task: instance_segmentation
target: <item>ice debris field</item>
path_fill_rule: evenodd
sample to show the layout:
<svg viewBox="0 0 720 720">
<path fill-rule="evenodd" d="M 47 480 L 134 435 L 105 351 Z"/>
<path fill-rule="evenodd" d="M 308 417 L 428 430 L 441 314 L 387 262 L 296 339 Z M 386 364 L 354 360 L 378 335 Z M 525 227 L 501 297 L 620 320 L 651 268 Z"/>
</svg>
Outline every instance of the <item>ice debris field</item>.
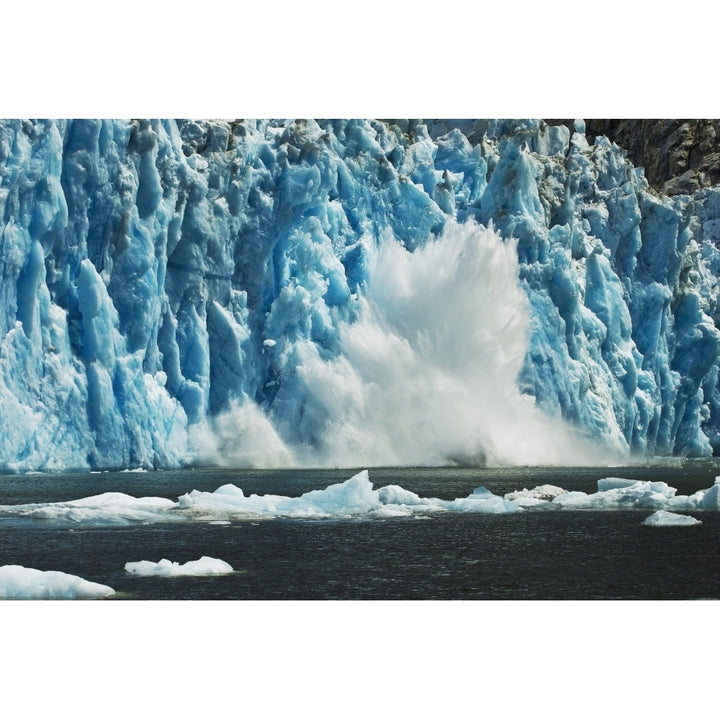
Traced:
<svg viewBox="0 0 720 720">
<path fill-rule="evenodd" d="M 569 127 L 535 120 L 125 121 L 87 120 L 0 121 L 0 472 L 179 467 L 187 463 L 253 467 L 427 465 L 454 463 L 596 465 L 632 457 L 707 456 L 720 451 L 718 283 L 720 264 L 720 188 L 702 188 L 692 196 L 659 196 L 621 149 L 604 137 L 588 140 L 582 120 Z M 136 512 L 162 515 L 162 509 L 142 506 Z"/>
<path fill-rule="evenodd" d="M 115 595 L 115 590 L 109 586 L 89 581 L 74 575 L 58 571 L 43 571 L 16 565 L 0 566 L 0 599 L 30 600 L 77 599 L 101 599 Z M 226 575 L 234 572 L 233 568 L 224 561 L 203 555 L 200 559 L 182 564 L 165 559 L 158 562 L 146 561 L 129 562 L 125 564 L 125 571 L 134 576 L 185 577 L 189 576 L 200 577 Z"/>
<path fill-rule="evenodd" d="M 76 527 L 105 526 L 162 523 L 205 523 L 220 524 L 272 518 L 371 520 L 402 517 L 426 518 L 441 513 L 506 513 L 575 510 L 600 511 L 623 510 L 654 511 L 641 522 L 649 526 L 685 526 L 701 524 L 701 520 L 685 513 L 720 510 L 720 476 L 711 487 L 688 496 L 676 494 L 676 489 L 664 482 L 642 481 L 611 477 L 598 480 L 598 490 L 594 493 L 571 491 L 547 484 L 498 496 L 481 486 L 466 497 L 449 500 L 421 496 L 398 485 L 388 485 L 375 489 L 365 469 L 345 481 L 295 497 L 268 494 L 247 496 L 236 485 L 226 484 L 212 492 L 194 490 L 179 497 L 177 501 L 154 497 L 136 498 L 126 494 L 113 492 L 66 502 L 0 506 L 0 524 L 13 521 L 47 523 Z M 82 599 L 110 597 L 114 589 L 60 572 L 36 570 L 19 566 L 2 566 L 0 570 L 0 599 Z M 222 560 L 205 556 L 182 564 L 165 559 L 155 562 L 146 560 L 126 562 L 125 571 L 131 575 L 151 577 L 214 576 L 232 573 L 234 568 Z"/>
<path fill-rule="evenodd" d="M 246 496 L 242 489 L 232 484 L 223 485 L 213 492 L 193 490 L 180 496 L 177 501 L 156 497 L 134 497 L 123 493 L 109 492 L 86 498 L 63 502 L 16 505 L 0 505 L 0 523 L 12 521 L 51 523 L 73 526 L 94 526 L 198 522 L 221 523 L 246 520 L 281 518 L 316 519 L 375 519 L 432 515 L 438 513 L 508 513 L 534 511 L 591 510 L 660 510 L 677 513 L 720 510 L 720 477 L 711 487 L 688 496 L 676 494 L 677 490 L 664 482 L 642 481 L 610 477 L 599 480 L 597 493 L 568 491 L 549 484 L 496 496 L 481 485 L 466 497 L 449 500 L 421 496 L 398 485 L 388 485 L 375 489 L 366 469 L 344 481 L 294 497 L 270 494 Z"/>
</svg>

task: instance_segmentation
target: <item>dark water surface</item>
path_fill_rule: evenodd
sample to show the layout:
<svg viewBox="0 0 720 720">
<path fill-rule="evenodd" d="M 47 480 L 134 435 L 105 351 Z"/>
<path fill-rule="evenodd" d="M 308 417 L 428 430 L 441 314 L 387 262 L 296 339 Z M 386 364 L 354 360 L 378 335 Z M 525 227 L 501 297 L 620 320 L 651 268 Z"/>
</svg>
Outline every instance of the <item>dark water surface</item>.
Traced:
<svg viewBox="0 0 720 720">
<path fill-rule="evenodd" d="M 16 564 L 43 570 L 59 570 L 113 587 L 122 599 L 501 599 L 719 599 L 720 591 L 720 512 L 691 513 L 703 523 L 693 527 L 648 527 L 641 524 L 651 511 L 560 511 L 505 514 L 440 514 L 424 518 L 238 521 L 225 526 L 202 523 L 159 524 L 121 527 L 65 527 L 39 522 L 19 524 L 0 520 L 0 565 Z M 112 473 L 0 478 L 0 505 L 70 500 L 109 491 L 174 499 L 193 489 L 210 491 L 231 482 L 248 494 L 296 495 L 349 479 L 353 470 L 315 470 L 261 471 L 204 469 L 147 473 Z M 594 493 L 598 479 L 611 476 L 665 481 L 682 495 L 712 486 L 718 467 L 708 462 L 681 467 L 457 469 L 370 469 L 370 478 L 376 487 L 394 483 L 420 495 L 448 499 L 467 496 L 479 484 L 498 494 L 546 483 Z M 229 576 L 202 578 L 134 577 L 124 571 L 128 561 L 167 559 L 182 563 L 205 555 L 225 560 L 237 571 Z"/>
</svg>

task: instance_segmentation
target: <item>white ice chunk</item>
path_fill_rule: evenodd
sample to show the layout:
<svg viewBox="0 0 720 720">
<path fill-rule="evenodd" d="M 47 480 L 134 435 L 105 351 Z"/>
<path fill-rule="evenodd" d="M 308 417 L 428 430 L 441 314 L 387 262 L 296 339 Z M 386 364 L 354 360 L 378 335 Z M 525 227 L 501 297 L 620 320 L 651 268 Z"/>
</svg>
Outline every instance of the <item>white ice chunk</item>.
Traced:
<svg viewBox="0 0 720 720">
<path fill-rule="evenodd" d="M 28 517 L 34 519 L 61 522 L 121 525 L 148 522 L 159 522 L 174 519 L 167 512 L 176 507 L 176 503 L 166 498 L 152 497 L 136 498 L 126 494 L 117 492 L 106 492 L 98 495 L 71 501 L 53 503 L 0 506 L 0 517 L 9 516 Z"/>
<path fill-rule="evenodd" d="M 502 513 L 519 512 L 522 508 L 518 505 L 492 493 L 482 486 L 475 489 L 472 494 L 465 498 L 460 498 L 446 503 L 445 507 L 452 512 Z"/>
<path fill-rule="evenodd" d="M 427 498 L 421 498 L 416 494 L 397 485 L 390 485 L 382 487 L 378 491 L 378 495 L 380 502 L 387 504 L 416 506 L 423 505 L 425 506 L 434 504 L 432 500 Z"/>
<path fill-rule="evenodd" d="M 560 508 L 567 507 L 573 509 L 577 509 L 591 507 L 594 495 L 579 491 L 569 491 L 553 500 L 553 505 Z"/>
<path fill-rule="evenodd" d="M 554 498 L 553 505 L 576 509 L 587 509 L 662 508 L 670 503 L 676 492 L 675 488 L 669 487 L 665 482 L 633 481 L 628 481 L 618 478 L 606 478 L 608 488 L 592 494 L 572 492 Z M 605 487 L 604 481 L 598 481 L 598 485 Z"/>
<path fill-rule="evenodd" d="M 705 490 L 699 490 L 690 496 L 682 495 L 677 495 L 670 499 L 666 505 L 666 509 L 673 511 L 694 511 L 702 508 L 702 502 L 706 492 Z"/>
<path fill-rule="evenodd" d="M 373 487 L 367 470 L 363 470 L 344 482 L 332 485 L 322 490 L 311 491 L 304 494 L 297 500 L 297 513 L 303 515 L 308 514 L 349 515 L 362 514 L 376 509 L 381 505 L 377 491 L 373 491 Z"/>
<path fill-rule="evenodd" d="M 637 480 L 617 477 L 607 477 L 597 481 L 597 487 L 599 492 L 603 492 L 608 490 L 631 487 L 638 482 Z"/>
<path fill-rule="evenodd" d="M 124 569 L 130 574 L 141 576 L 161 576 L 165 577 L 188 576 L 216 576 L 230 574 L 234 572 L 231 565 L 222 560 L 206 556 L 202 556 L 199 560 L 191 561 L 181 564 L 163 558 L 158 562 L 147 561 L 127 562 Z"/>
<path fill-rule="evenodd" d="M 300 518 L 373 518 L 407 516 L 421 517 L 446 512 L 481 513 L 503 513 L 534 509 L 541 511 L 564 510 L 604 510 L 645 509 L 684 512 L 720 509 L 720 483 L 689 496 L 676 496 L 676 489 L 663 482 L 634 481 L 618 478 L 606 478 L 599 486 L 609 488 L 590 494 L 578 491 L 569 492 L 558 486 L 546 485 L 510 492 L 503 497 L 494 494 L 484 487 L 478 487 L 467 497 L 450 500 L 421 496 L 398 485 L 389 485 L 375 490 L 366 469 L 345 481 L 295 497 L 271 494 L 246 496 L 242 489 L 231 484 L 223 485 L 213 492 L 193 490 L 179 497 L 177 502 L 157 497 L 136 498 L 122 493 L 111 492 L 68 502 L 0 506 L 0 518 L 17 518 L 48 522 L 94 525 L 120 525 L 171 522 L 198 522 L 225 524 L 238 520 L 285 517 Z"/>
<path fill-rule="evenodd" d="M 381 507 L 372 513 L 373 517 L 379 518 L 384 517 L 397 517 L 414 515 L 418 517 L 423 517 L 417 513 L 432 513 L 444 510 L 445 502 L 436 498 L 422 498 L 415 493 L 397 485 L 389 485 L 378 489 L 377 494 Z"/>
<path fill-rule="evenodd" d="M 718 483 L 718 479 L 716 479 L 715 484 L 705 492 L 700 503 L 700 507 L 704 510 L 720 510 L 720 483 Z"/>
<path fill-rule="evenodd" d="M 701 524 L 701 521 L 693 517 L 662 510 L 658 510 L 644 520 L 642 524 L 650 526 L 688 526 Z"/>
<path fill-rule="evenodd" d="M 227 485 L 212 493 L 193 490 L 179 498 L 179 508 L 189 514 L 196 515 L 205 515 L 212 514 L 220 517 L 265 516 L 314 517 L 347 516 L 367 513 L 380 509 L 382 504 L 378 496 L 378 492 L 373 490 L 367 471 L 363 470 L 344 482 L 331 485 L 324 489 L 310 491 L 297 498 L 277 495 L 252 495 L 246 498 L 240 489 Z"/>
<path fill-rule="evenodd" d="M 91 599 L 104 598 L 116 593 L 111 587 L 86 580 L 77 576 L 58 571 L 43 571 L 18 565 L 8 565 L 0 567 L 0 599 L 32 600 L 37 599 Z"/>
<path fill-rule="evenodd" d="M 522 490 L 518 490 L 505 494 L 504 499 L 517 502 L 519 500 L 532 499 L 544 501 L 551 501 L 558 497 L 567 493 L 567 491 L 560 487 L 548 484 L 544 484 L 529 490 L 525 488 Z"/>
</svg>

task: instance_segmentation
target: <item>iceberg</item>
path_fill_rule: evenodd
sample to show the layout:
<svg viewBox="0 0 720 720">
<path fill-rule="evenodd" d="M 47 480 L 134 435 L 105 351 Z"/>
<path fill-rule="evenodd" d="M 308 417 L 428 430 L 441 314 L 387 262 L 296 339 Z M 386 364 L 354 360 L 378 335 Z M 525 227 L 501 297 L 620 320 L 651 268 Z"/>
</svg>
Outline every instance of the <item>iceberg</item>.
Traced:
<svg viewBox="0 0 720 720">
<path fill-rule="evenodd" d="M 342 483 L 337 483 L 320 490 L 313 490 L 296 497 L 273 495 L 251 495 L 247 498 L 241 489 L 231 485 L 225 485 L 212 492 L 192 491 L 180 497 L 177 506 L 184 516 L 197 519 L 207 518 L 232 520 L 262 518 L 287 517 L 311 519 L 316 518 L 337 518 L 372 517 L 378 514 L 386 515 L 393 510 L 403 515 L 407 502 L 428 511 L 440 509 L 439 501 L 430 500 L 424 505 L 415 495 L 400 488 L 394 492 L 374 490 L 368 471 L 363 470 Z"/>
<path fill-rule="evenodd" d="M 570 492 L 560 495 L 553 499 L 553 504 L 568 509 L 614 509 L 661 508 L 673 502 L 675 498 L 676 490 L 663 482 L 639 481 L 630 481 L 626 484 L 617 482 L 618 478 L 612 478 L 609 489 L 602 480 L 598 482 L 599 489 L 596 493 L 588 494 L 580 492 Z"/>
<path fill-rule="evenodd" d="M 199 560 L 189 561 L 182 564 L 165 559 L 155 562 L 145 560 L 125 563 L 125 569 L 128 574 L 139 576 L 151 576 L 174 577 L 197 576 L 197 577 L 227 575 L 234 572 L 233 568 L 225 561 L 203 555 Z"/>
<path fill-rule="evenodd" d="M 0 506 L 0 518 L 6 513 L 18 518 L 72 525 L 76 524 L 125 525 L 155 522 L 165 517 L 170 522 L 176 505 L 172 500 L 154 497 L 137 498 L 120 492 L 108 492 L 98 495 L 71 501 L 51 503 L 37 503 L 9 506 Z"/>
<path fill-rule="evenodd" d="M 468 495 L 450 500 L 421 496 L 398 485 L 391 485 L 375 488 L 366 469 L 344 481 L 296 496 L 245 494 L 242 489 L 232 484 L 222 485 L 213 492 L 193 490 L 178 497 L 177 501 L 155 497 L 136 498 L 120 493 L 109 493 L 68 502 L 21 505 L 0 505 L 0 523 L 18 521 L 76 527 L 124 526 L 166 523 L 204 523 L 221 526 L 241 522 L 276 519 L 369 521 L 400 517 L 428 519 L 450 513 L 473 514 L 504 514 L 538 511 L 570 511 L 661 510 L 668 513 L 717 511 L 716 484 L 712 488 L 699 491 L 690 496 L 678 495 L 676 489 L 662 482 L 607 479 L 613 487 L 592 493 L 569 491 L 548 484 L 498 495 L 481 486 Z M 140 560 L 125 567 L 131 573 L 182 574 L 182 567 L 163 558 L 158 564 Z M 222 561 L 203 558 L 186 566 L 194 571 L 207 567 L 215 569 L 225 567 Z M 599 479 L 599 488 L 609 484 Z"/>
<path fill-rule="evenodd" d="M 704 457 L 720 451 L 720 335 L 718 331 L 720 187 L 669 197 L 656 193 L 623 150 L 603 136 L 587 138 L 583 121 L 570 128 L 537 120 L 237 120 L 19 120 L 0 120 L 0 472 L 173 468 L 193 463 L 260 467 L 305 466 L 362 467 L 385 464 L 601 464 L 662 456 Z"/>
<path fill-rule="evenodd" d="M 99 599 L 108 597 L 116 593 L 108 586 L 86 580 L 77 576 L 58 571 L 43 571 L 16 565 L 8 565 L 0 567 L 0 599 L 32 600 L 51 599 Z"/>
<path fill-rule="evenodd" d="M 544 484 L 531 489 L 523 488 L 523 490 L 517 490 L 504 495 L 505 500 L 513 502 L 516 505 L 526 508 L 538 508 L 546 505 L 561 495 L 567 494 L 567 491 L 560 487 L 548 484 Z"/>
<path fill-rule="evenodd" d="M 663 510 L 658 510 L 643 521 L 642 525 L 655 526 L 689 526 L 701 524 L 703 522 L 693 517 L 679 514 Z"/>
</svg>

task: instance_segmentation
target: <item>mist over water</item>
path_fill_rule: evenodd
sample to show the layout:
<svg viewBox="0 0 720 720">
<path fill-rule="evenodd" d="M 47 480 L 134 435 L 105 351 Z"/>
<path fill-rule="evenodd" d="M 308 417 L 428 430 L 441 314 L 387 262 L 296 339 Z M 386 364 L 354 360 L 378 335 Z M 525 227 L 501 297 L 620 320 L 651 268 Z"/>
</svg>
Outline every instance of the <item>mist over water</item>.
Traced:
<svg viewBox="0 0 720 720">
<path fill-rule="evenodd" d="M 339 324 L 339 354 L 330 360 L 321 358 L 315 345 L 309 342 L 299 349 L 302 359 L 295 379 L 301 411 L 299 427 L 272 426 L 272 409 L 265 415 L 250 400 L 216 419 L 211 453 L 227 464 L 337 466 L 480 464 L 499 465 L 598 465 L 609 460 L 558 418 L 550 418 L 537 408 L 533 398 L 520 393 L 515 383 L 528 347 L 530 304 L 519 284 L 515 242 L 503 240 L 496 232 L 469 221 L 464 224 L 449 223 L 440 238 L 411 252 L 390 237 L 377 248 L 369 247 L 369 279 L 358 299 L 360 310 L 358 320 Z"/>
</svg>

